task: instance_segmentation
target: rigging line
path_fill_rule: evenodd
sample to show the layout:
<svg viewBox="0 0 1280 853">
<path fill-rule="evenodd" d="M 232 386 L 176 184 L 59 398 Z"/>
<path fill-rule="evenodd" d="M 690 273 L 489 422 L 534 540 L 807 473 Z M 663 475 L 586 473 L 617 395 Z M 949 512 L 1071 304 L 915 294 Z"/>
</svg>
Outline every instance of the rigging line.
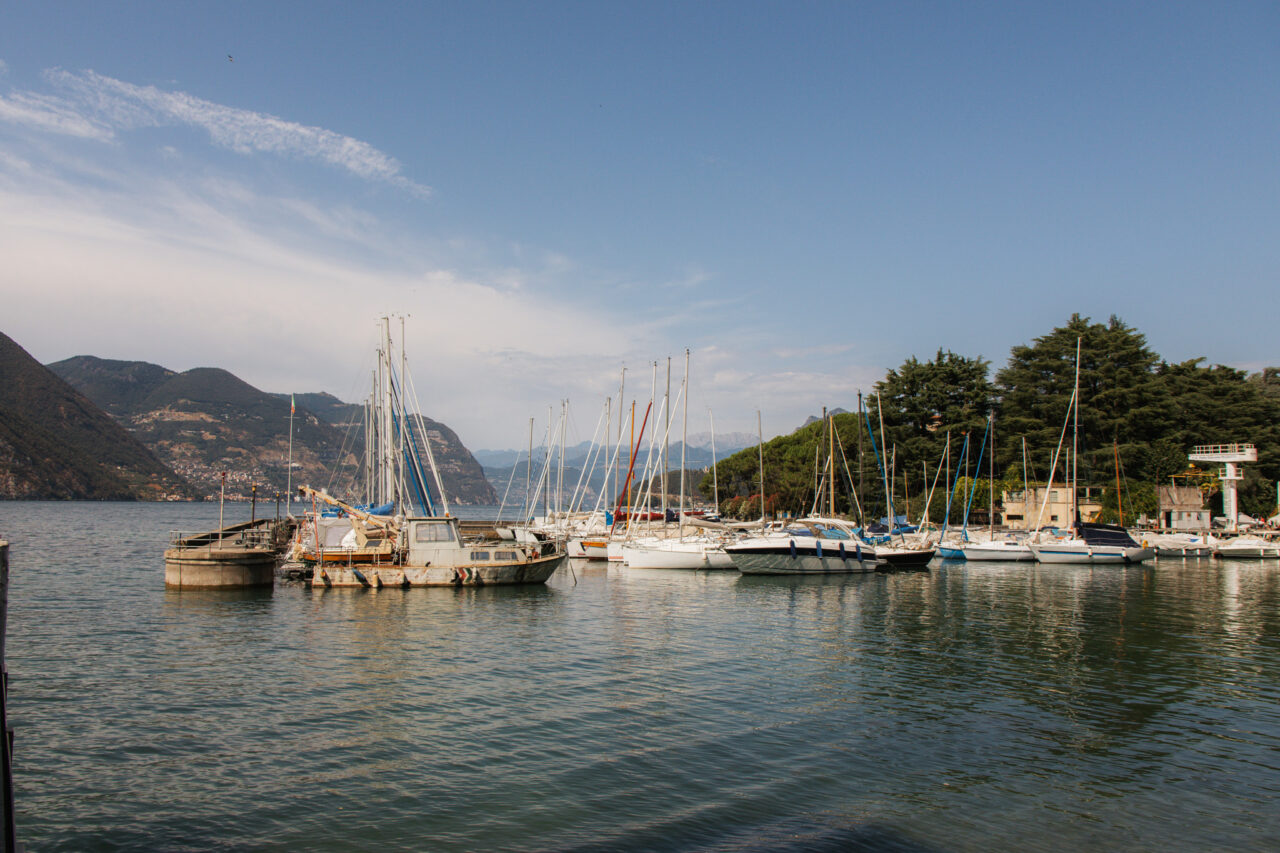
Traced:
<svg viewBox="0 0 1280 853">
<path fill-rule="evenodd" d="M 413 405 L 412 417 L 416 419 L 418 427 L 423 438 L 424 447 L 441 502 L 444 515 L 450 515 L 450 508 L 446 492 L 443 485 L 427 432 L 425 422 L 421 412 L 421 405 L 414 384 L 412 374 L 406 369 L 407 386 Z"/>
<path fill-rule="evenodd" d="M 505 504 L 514 480 L 515 473 L 518 468 L 521 454 L 519 451 L 515 462 L 512 467 L 511 473 L 500 505 L 495 524 L 500 523 L 505 509 Z"/>
<path fill-rule="evenodd" d="M 836 443 L 840 450 L 845 476 L 854 507 L 859 518 L 863 519 L 863 513 L 858 494 L 853 482 L 843 444 L 839 434 L 838 429 L 833 418 L 832 423 L 832 428 Z"/>
<path fill-rule="evenodd" d="M 590 472 L 593 473 L 600 454 L 600 446 L 597 442 L 597 438 L 604 424 L 605 411 L 603 406 L 591 439 L 592 444 L 586 460 L 590 465 Z M 589 484 L 588 465 L 584 463 L 577 483 L 570 501 L 569 510 L 570 514 L 574 513 L 585 494 L 582 490 L 584 477 Z"/>
<path fill-rule="evenodd" d="M 967 533 L 967 522 L 976 490 L 978 479 L 976 475 L 980 473 L 981 463 L 983 459 L 987 443 L 987 439 L 991 429 L 991 416 L 989 415 L 988 420 L 978 458 L 974 470 L 975 474 L 970 484 L 970 492 L 969 497 L 966 503 L 964 521 L 964 528 Z"/>
</svg>

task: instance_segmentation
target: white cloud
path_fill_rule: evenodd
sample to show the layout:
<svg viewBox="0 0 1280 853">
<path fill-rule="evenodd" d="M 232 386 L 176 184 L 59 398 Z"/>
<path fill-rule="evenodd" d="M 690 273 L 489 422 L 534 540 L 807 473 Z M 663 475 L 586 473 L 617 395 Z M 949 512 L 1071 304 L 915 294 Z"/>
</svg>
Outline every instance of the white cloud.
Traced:
<svg viewBox="0 0 1280 853">
<path fill-rule="evenodd" d="M 266 153 L 321 162 L 364 179 L 391 184 L 421 198 L 430 195 L 430 189 L 402 175 L 402 165 L 394 158 L 363 141 L 319 127 L 308 126 L 270 115 L 214 103 L 184 92 L 163 90 L 153 86 L 138 86 L 89 71 L 73 72 L 54 68 L 44 74 L 59 95 L 19 92 L 0 98 L 0 121 L 50 133 L 102 140 L 114 139 L 116 134 L 147 127 L 186 126 L 205 130 L 214 144 L 241 154 Z"/>
<path fill-rule="evenodd" d="M 87 118 L 65 102 L 55 98 L 19 93 L 6 98 L 0 95 L 0 121 L 24 126 L 41 131 L 84 138 L 106 140 L 112 137 L 110 129 Z"/>
</svg>

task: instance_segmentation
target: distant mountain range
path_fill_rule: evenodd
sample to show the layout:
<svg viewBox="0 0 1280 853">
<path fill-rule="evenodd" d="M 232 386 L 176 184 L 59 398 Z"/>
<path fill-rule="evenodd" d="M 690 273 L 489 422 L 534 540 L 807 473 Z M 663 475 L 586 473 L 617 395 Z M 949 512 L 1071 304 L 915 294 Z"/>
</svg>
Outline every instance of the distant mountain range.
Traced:
<svg viewBox="0 0 1280 853">
<path fill-rule="evenodd" d="M 5 381 L 0 389 L 0 498 L 89 499 L 174 499 L 217 496 L 225 470 L 229 497 L 247 497 L 255 484 L 259 500 L 268 501 L 290 484 L 323 487 L 341 495 L 354 482 L 363 453 L 362 407 L 345 403 L 327 394 L 296 394 L 292 447 L 293 475 L 289 475 L 290 395 L 265 393 L 218 368 L 199 368 L 179 373 L 154 364 L 78 356 L 43 367 L 12 340 L 0 334 L 0 363 Z M 446 425 L 424 418 L 425 427 L 449 500 L 460 504 L 497 502 L 480 465 Z"/>
</svg>

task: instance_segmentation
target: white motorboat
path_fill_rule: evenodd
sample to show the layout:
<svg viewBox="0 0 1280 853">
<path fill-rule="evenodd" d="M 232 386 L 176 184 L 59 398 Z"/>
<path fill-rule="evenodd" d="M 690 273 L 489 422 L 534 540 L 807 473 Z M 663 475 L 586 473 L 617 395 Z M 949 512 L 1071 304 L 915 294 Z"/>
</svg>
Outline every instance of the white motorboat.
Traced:
<svg viewBox="0 0 1280 853">
<path fill-rule="evenodd" d="M 1222 541 L 1218 546 L 1215 553 L 1219 558 L 1230 559 L 1245 559 L 1276 558 L 1280 557 L 1280 542 L 1268 540 L 1258 536 L 1250 535 L 1245 535 Z"/>
<path fill-rule="evenodd" d="M 1189 558 L 1210 557 L 1219 543 L 1214 537 L 1205 535 L 1181 533 L 1147 533 L 1142 535 L 1142 545 L 1156 549 L 1156 557 Z"/>
<path fill-rule="evenodd" d="M 832 519 L 807 518 L 794 521 L 778 533 L 749 538 L 723 547 L 736 568 L 744 574 L 826 574 L 872 572 L 877 568 L 878 550 L 860 540 L 846 523 Z"/>
</svg>

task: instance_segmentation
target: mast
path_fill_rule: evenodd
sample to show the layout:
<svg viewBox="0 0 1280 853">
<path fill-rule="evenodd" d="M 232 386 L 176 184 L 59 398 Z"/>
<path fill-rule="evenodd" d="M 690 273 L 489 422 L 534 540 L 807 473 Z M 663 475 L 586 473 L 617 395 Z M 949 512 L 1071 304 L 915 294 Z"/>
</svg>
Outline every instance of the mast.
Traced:
<svg viewBox="0 0 1280 853">
<path fill-rule="evenodd" d="M 664 437 L 662 455 L 662 470 L 661 481 L 663 522 L 665 526 L 668 506 L 668 480 L 669 458 L 669 436 L 671 415 L 670 404 L 671 358 L 668 356 L 666 374 L 666 390 L 664 399 L 665 421 Z"/>
<path fill-rule="evenodd" d="M 401 350 L 401 364 L 399 398 L 399 422 L 400 426 L 398 440 L 398 481 L 397 494 L 401 502 L 396 503 L 398 508 L 402 507 L 407 493 L 405 475 L 406 453 L 405 443 L 407 437 L 406 433 L 409 426 L 406 419 L 407 393 L 406 381 L 407 371 L 407 359 L 405 347 L 404 317 L 400 316 L 402 333 Z M 406 506 L 402 511 L 408 510 Z"/>
<path fill-rule="evenodd" d="M 992 425 L 991 432 L 991 442 L 992 452 L 989 458 L 989 541 L 994 541 L 994 462 L 996 437 L 994 431 L 993 425 L 994 413 L 990 411 L 989 416 Z"/>
<path fill-rule="evenodd" d="M 292 471 L 292 447 L 295 406 L 293 393 L 291 395 L 289 429 L 288 456 L 287 469 L 287 479 L 286 498 L 291 504 L 292 500 L 291 477 Z"/>
<path fill-rule="evenodd" d="M 604 436 L 604 446 L 606 463 L 604 473 L 604 482 L 602 492 L 606 496 L 609 492 L 610 477 L 611 465 L 608 460 L 610 455 L 610 445 L 612 434 L 612 425 L 611 416 L 612 398 L 611 396 L 606 399 L 606 422 Z"/>
<path fill-rule="evenodd" d="M 877 404 L 881 433 L 881 445 L 880 450 L 883 478 L 886 494 L 889 535 L 891 537 L 895 524 L 892 502 L 892 498 L 889 477 L 887 473 L 887 459 L 885 455 L 884 439 L 885 435 L 883 420 L 881 393 L 877 393 Z"/>
<path fill-rule="evenodd" d="M 765 518 L 765 490 L 764 469 L 763 448 L 762 423 L 760 410 L 757 410 L 758 421 L 759 451 L 759 466 L 761 497 L 761 521 L 763 526 Z"/>
<path fill-rule="evenodd" d="M 684 387 L 683 392 L 682 429 L 680 491 L 678 526 L 679 535 L 683 539 L 683 519 L 685 504 L 685 481 L 687 430 L 687 416 L 689 389 L 689 368 L 690 350 L 686 348 Z"/>
<path fill-rule="evenodd" d="M 858 392 L 858 417 L 860 422 L 858 432 L 858 492 L 859 496 L 866 494 L 863 470 L 863 448 L 861 423 L 864 417 L 863 410 L 863 401 L 860 389 Z M 864 517 L 859 519 L 865 534 L 865 519 Z"/>
<path fill-rule="evenodd" d="M 617 447 L 620 448 L 621 444 L 623 428 L 624 396 L 626 367 L 621 368 L 621 374 L 619 392 L 618 398 L 619 402 L 618 408 L 619 414 L 617 437 Z M 620 470 L 617 469 L 620 464 L 620 456 L 615 451 L 615 471 L 614 478 L 615 488 L 620 485 Z M 606 494 L 610 494 L 611 503 L 616 496 L 606 490 Z"/>
<path fill-rule="evenodd" d="M 560 428 L 560 437 L 559 458 L 557 476 L 557 485 L 556 508 L 558 515 L 563 511 L 563 482 L 565 447 L 567 428 L 567 411 L 568 399 L 563 399 L 562 404 L 562 410 Z"/>
<path fill-rule="evenodd" d="M 718 497 L 718 486 L 717 463 L 715 441 L 714 418 L 712 410 L 708 409 L 710 419 L 711 433 L 711 445 L 713 457 L 712 463 L 713 473 L 713 490 L 716 509 L 716 513 L 719 514 L 720 505 Z"/>
<path fill-rule="evenodd" d="M 1073 414 L 1074 419 L 1073 425 L 1072 464 L 1071 512 L 1073 525 L 1078 518 L 1079 513 L 1077 501 L 1077 492 L 1078 484 L 1077 477 L 1078 455 L 1078 419 L 1079 401 L 1078 396 L 1081 337 L 1078 336 L 1073 394 L 1074 407 Z"/>
<path fill-rule="evenodd" d="M 1118 454 L 1118 443 L 1113 437 L 1113 447 L 1115 459 L 1116 489 L 1117 500 L 1119 519 L 1119 524 L 1124 526 L 1124 520 L 1120 476 L 1120 462 Z"/>
<path fill-rule="evenodd" d="M 829 517 L 834 518 L 836 513 L 835 508 L 835 481 L 834 450 L 834 415 L 827 413 L 824 406 L 824 417 L 827 422 L 828 439 L 829 477 Z"/>
<path fill-rule="evenodd" d="M 533 516 L 533 508 L 534 504 L 533 497 L 531 493 L 531 478 L 532 456 L 534 426 L 535 420 L 532 416 L 529 420 L 529 436 L 528 453 L 526 463 L 525 515 L 526 520 L 531 520 Z"/>
</svg>

